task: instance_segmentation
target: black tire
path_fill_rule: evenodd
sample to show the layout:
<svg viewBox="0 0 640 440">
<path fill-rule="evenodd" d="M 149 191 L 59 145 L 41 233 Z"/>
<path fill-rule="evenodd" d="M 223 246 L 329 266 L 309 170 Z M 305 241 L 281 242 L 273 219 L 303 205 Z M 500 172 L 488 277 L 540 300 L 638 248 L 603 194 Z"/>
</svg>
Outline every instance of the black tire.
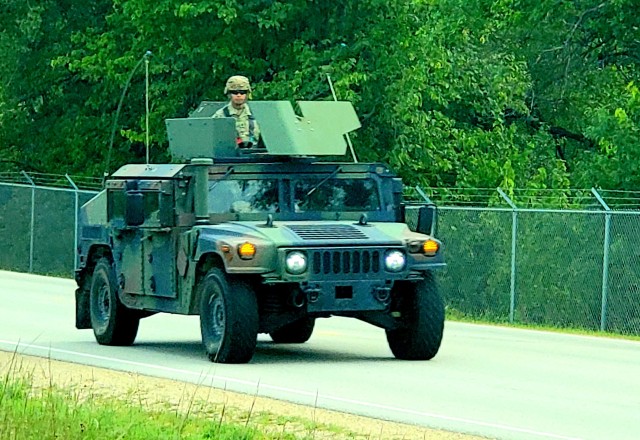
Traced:
<svg viewBox="0 0 640 440">
<path fill-rule="evenodd" d="M 98 344 L 106 345 L 125 346 L 133 344 L 137 334 L 139 325 L 139 318 L 135 311 L 129 310 L 120 302 L 117 292 L 117 285 L 113 265 L 107 258 L 102 258 L 97 263 L 93 272 L 89 294 L 90 298 L 90 314 L 91 326 Z"/>
<path fill-rule="evenodd" d="M 290 323 L 275 331 L 270 333 L 269 334 L 273 341 L 277 343 L 306 343 L 312 335 L 315 323 L 315 318 L 311 318 L 307 317 Z"/>
<path fill-rule="evenodd" d="M 259 323 L 258 304 L 254 290 L 245 282 L 228 276 L 219 268 L 213 268 L 207 273 L 198 286 L 198 292 L 200 300 L 200 321 L 203 345 L 210 360 L 217 363 L 248 363 L 253 356 L 256 347 Z"/>
<path fill-rule="evenodd" d="M 395 330 L 386 330 L 387 340 L 390 348 L 396 359 L 411 360 L 428 360 L 433 358 L 437 353 L 440 347 L 443 335 L 445 311 L 443 301 L 438 291 L 433 274 L 429 271 L 421 282 L 407 284 L 402 284 L 394 294 L 399 298 L 397 309 L 400 313 L 401 326 Z"/>
</svg>

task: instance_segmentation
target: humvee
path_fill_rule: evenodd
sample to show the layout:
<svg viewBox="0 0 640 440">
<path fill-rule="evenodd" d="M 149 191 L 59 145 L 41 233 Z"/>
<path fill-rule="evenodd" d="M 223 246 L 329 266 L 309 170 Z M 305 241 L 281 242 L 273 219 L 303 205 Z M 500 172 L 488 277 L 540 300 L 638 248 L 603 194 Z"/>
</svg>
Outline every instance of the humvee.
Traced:
<svg viewBox="0 0 640 440">
<path fill-rule="evenodd" d="M 107 178 L 104 189 L 81 208 L 77 255 L 76 328 L 92 330 L 99 345 L 132 345 L 136 337 L 140 319 L 159 312 L 199 316 L 204 349 L 210 361 L 222 363 L 247 363 L 255 353 L 258 333 L 269 334 L 274 343 L 304 343 L 311 337 L 316 319 L 337 316 L 355 318 L 385 329 L 389 348 L 397 359 L 426 360 L 435 357 L 442 341 L 445 308 L 436 286 L 433 270 L 443 267 L 442 244 L 436 237 L 436 207 L 430 202 L 418 206 L 403 202 L 403 182 L 385 164 L 326 160 L 346 155 L 345 134 L 361 126 L 353 108 L 348 102 L 297 102 L 298 114 L 289 101 L 252 101 L 250 106 L 262 132 L 259 145 L 241 150 L 236 144 L 234 119 L 210 117 L 225 103 L 204 101 L 189 117 L 166 120 L 172 164 L 127 164 Z"/>
</svg>

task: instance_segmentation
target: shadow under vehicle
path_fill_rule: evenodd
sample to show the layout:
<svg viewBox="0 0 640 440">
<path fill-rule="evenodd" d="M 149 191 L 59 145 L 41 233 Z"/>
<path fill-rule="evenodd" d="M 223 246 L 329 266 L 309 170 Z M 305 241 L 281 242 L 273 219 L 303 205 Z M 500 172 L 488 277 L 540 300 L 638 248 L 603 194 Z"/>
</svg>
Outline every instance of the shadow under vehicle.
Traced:
<svg viewBox="0 0 640 440">
<path fill-rule="evenodd" d="M 261 129 L 261 141 L 256 147 L 241 149 L 236 147 L 234 119 L 210 117 L 223 103 L 205 102 L 188 118 L 166 120 L 174 164 L 133 164 L 123 166 L 106 180 L 105 189 L 83 206 L 80 215 L 76 302 L 76 328 L 92 328 L 98 344 L 133 345 L 140 319 L 159 312 L 200 316 L 202 339 L 206 353 L 212 362 L 243 363 L 252 360 L 258 333 L 268 333 L 275 343 L 304 343 L 311 337 L 316 319 L 333 316 L 352 317 L 385 329 L 389 346 L 395 358 L 421 360 L 434 358 L 442 342 L 445 308 L 436 286 L 433 270 L 444 266 L 441 243 L 435 238 L 436 208 L 431 202 L 418 206 L 403 203 L 403 183 L 386 165 L 378 163 L 328 162 L 326 156 L 346 155 L 345 134 L 361 126 L 353 108 L 348 102 L 299 102 L 300 117 L 288 101 L 257 101 L 250 104 Z"/>
</svg>

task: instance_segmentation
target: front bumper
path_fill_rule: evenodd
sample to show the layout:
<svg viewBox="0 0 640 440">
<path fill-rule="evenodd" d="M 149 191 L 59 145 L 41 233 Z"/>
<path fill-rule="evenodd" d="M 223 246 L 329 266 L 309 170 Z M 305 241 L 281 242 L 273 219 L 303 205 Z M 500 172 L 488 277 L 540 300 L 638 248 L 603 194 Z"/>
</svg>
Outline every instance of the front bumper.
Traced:
<svg viewBox="0 0 640 440">
<path fill-rule="evenodd" d="M 419 262 L 401 246 L 369 246 L 363 247 L 308 248 L 287 248 L 279 249 L 279 269 L 265 277 L 265 282 L 269 284 L 287 283 L 298 287 L 304 297 L 308 313 L 330 313 L 372 311 L 386 310 L 391 302 L 394 285 L 399 281 L 419 281 L 425 271 L 443 265 L 439 258 L 429 262 L 421 258 Z M 302 252 L 307 258 L 307 267 L 304 273 L 296 275 L 287 272 L 285 268 L 285 259 L 289 252 Z M 392 249 L 404 252 L 407 260 L 404 269 L 397 271 L 388 270 L 385 266 L 385 254 Z M 393 294 L 402 294 L 396 289 Z"/>
<path fill-rule="evenodd" d="M 363 280 L 352 281 L 342 280 L 340 281 L 330 281 L 303 283 L 299 286 L 306 298 L 307 312 L 311 313 L 320 312 L 349 312 L 383 310 L 387 308 L 391 300 L 391 291 L 394 283 L 390 280 L 369 281 Z"/>
</svg>

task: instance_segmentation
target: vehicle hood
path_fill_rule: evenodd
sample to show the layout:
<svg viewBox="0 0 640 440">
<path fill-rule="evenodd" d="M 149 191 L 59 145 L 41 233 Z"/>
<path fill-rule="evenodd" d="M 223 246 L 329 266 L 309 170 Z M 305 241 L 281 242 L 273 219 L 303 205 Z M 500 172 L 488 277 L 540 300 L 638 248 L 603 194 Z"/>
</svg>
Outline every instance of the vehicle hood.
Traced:
<svg viewBox="0 0 640 440">
<path fill-rule="evenodd" d="M 237 221 L 203 227 L 201 233 L 207 235 L 240 239 L 256 239 L 271 242 L 277 247 L 287 246 L 296 247 L 312 247 L 329 245 L 339 247 L 380 245 L 391 246 L 402 246 L 410 239 L 426 239 L 425 235 L 410 231 L 405 223 L 382 223 L 374 222 L 363 225 L 352 221 L 274 221 L 270 227 L 263 222 L 255 222 Z"/>
</svg>

